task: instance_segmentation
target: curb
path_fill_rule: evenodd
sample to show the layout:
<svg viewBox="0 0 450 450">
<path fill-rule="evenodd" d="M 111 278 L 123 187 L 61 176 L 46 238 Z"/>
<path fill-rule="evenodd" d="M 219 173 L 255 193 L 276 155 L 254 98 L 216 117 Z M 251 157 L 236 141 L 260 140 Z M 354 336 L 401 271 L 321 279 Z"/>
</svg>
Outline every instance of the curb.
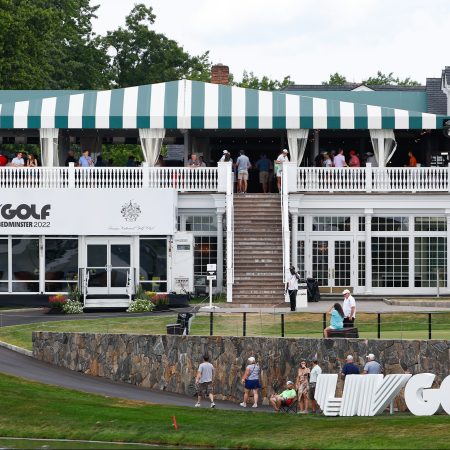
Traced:
<svg viewBox="0 0 450 450">
<path fill-rule="evenodd" d="M 7 342 L 0 341 L 0 346 L 24 355 L 29 357 L 33 357 L 33 352 L 11 344 L 5 343 Z"/>
</svg>

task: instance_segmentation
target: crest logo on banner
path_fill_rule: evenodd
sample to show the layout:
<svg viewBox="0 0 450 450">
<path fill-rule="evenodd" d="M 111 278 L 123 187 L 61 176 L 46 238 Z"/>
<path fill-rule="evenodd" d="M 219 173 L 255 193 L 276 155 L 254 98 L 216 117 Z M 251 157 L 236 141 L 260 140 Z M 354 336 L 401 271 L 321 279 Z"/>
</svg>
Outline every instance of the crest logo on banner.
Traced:
<svg viewBox="0 0 450 450">
<path fill-rule="evenodd" d="M 139 204 L 135 203 L 131 200 L 123 205 L 122 204 L 121 213 L 122 215 L 127 222 L 134 222 L 138 219 L 141 214 L 141 208 Z"/>
</svg>

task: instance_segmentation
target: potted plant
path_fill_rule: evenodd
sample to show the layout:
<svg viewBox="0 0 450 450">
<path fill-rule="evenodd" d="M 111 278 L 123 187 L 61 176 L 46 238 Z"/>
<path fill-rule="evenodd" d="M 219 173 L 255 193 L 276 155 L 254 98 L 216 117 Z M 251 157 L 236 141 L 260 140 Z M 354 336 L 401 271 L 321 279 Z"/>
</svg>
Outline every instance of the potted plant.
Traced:
<svg viewBox="0 0 450 450">
<path fill-rule="evenodd" d="M 49 304 L 50 308 L 47 313 L 54 314 L 64 314 L 63 307 L 67 301 L 67 296 L 62 294 L 55 294 L 57 295 L 50 296 L 49 299 Z"/>
<path fill-rule="evenodd" d="M 168 311 L 169 309 L 169 304 L 168 295 L 164 293 L 160 293 L 162 294 L 155 294 L 152 298 L 151 300 L 155 306 L 154 310 L 157 311 Z"/>
</svg>

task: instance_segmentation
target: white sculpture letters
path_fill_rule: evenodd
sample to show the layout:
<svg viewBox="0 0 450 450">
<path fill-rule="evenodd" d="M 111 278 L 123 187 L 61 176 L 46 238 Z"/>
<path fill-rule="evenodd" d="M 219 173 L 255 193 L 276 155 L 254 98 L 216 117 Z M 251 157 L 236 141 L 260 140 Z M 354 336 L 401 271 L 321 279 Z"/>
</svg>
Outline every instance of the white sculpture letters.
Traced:
<svg viewBox="0 0 450 450">
<path fill-rule="evenodd" d="M 439 389 L 430 389 L 435 378 L 434 374 L 425 373 L 412 376 L 411 374 L 394 374 L 385 376 L 381 375 L 348 375 L 345 380 L 344 390 L 341 398 L 335 397 L 336 386 L 338 378 L 338 374 L 321 374 L 318 378 L 315 393 L 315 399 L 326 416 L 372 416 L 382 413 L 405 385 L 405 402 L 411 413 L 418 416 L 433 415 L 442 407 L 446 413 L 450 415 L 450 375 L 444 379 Z"/>
</svg>

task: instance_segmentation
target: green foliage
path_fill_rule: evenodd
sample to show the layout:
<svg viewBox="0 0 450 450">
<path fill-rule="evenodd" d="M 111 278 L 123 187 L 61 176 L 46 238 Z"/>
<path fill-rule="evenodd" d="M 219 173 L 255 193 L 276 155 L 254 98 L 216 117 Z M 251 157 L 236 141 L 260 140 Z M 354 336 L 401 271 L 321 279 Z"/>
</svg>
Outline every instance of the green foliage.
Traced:
<svg viewBox="0 0 450 450">
<path fill-rule="evenodd" d="M 140 165 L 140 162 L 143 161 L 143 156 L 141 146 L 136 144 L 107 144 L 102 146 L 102 155 L 103 161 L 113 160 L 113 166 L 126 166 L 129 156 L 134 156 L 136 162 Z"/>
<path fill-rule="evenodd" d="M 149 312 L 154 309 L 154 305 L 150 300 L 141 298 L 140 298 L 133 301 L 132 302 L 126 312 L 135 313 Z"/>
<path fill-rule="evenodd" d="M 75 301 L 80 302 L 81 298 L 81 292 L 77 285 L 68 285 L 68 294 L 67 296 L 69 301 Z"/>
<path fill-rule="evenodd" d="M 78 300 L 74 300 L 69 298 L 62 306 L 62 309 L 65 314 L 79 314 L 83 313 L 83 306 Z"/>
<path fill-rule="evenodd" d="M 328 81 L 326 81 L 322 82 L 322 85 L 339 86 L 347 84 L 347 80 L 345 76 L 337 72 L 333 73 L 335 74 L 330 74 L 330 77 Z"/>
<path fill-rule="evenodd" d="M 368 85 L 387 85 L 410 86 L 417 86 L 421 84 L 413 80 L 409 77 L 402 80 L 398 77 L 394 77 L 393 72 L 388 73 L 390 74 L 385 74 L 380 71 L 377 71 L 377 75 L 374 77 L 370 77 L 367 79 L 362 81 L 363 84 Z"/>
<path fill-rule="evenodd" d="M 259 78 L 252 72 L 243 71 L 242 81 L 235 81 L 233 76 L 231 73 L 229 84 L 235 86 L 246 88 L 262 90 L 268 91 L 279 90 L 295 83 L 291 80 L 289 76 L 285 76 L 282 81 L 277 80 L 273 80 L 266 76 Z"/>
</svg>

